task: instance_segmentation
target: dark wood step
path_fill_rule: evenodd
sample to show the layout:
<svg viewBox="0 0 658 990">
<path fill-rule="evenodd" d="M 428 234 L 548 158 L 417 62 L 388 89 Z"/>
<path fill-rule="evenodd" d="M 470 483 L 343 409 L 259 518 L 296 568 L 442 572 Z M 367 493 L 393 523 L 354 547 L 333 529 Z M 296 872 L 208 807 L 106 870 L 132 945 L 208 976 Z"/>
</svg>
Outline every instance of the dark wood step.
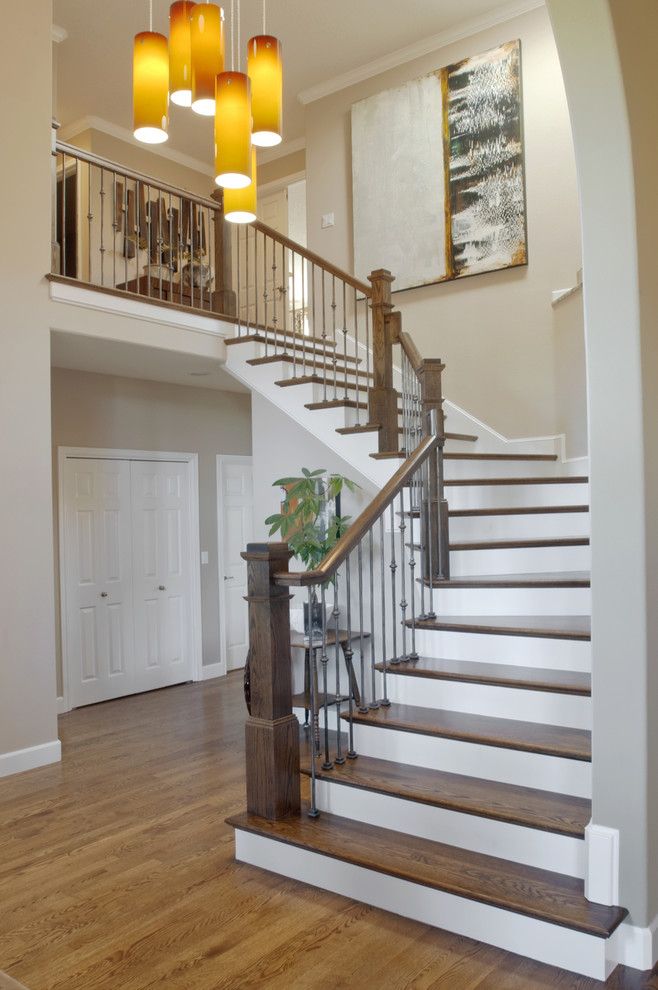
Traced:
<svg viewBox="0 0 658 990">
<path fill-rule="evenodd" d="M 421 657 L 415 661 L 405 661 L 395 664 L 386 664 L 387 675 L 426 678 L 436 680 L 461 682 L 554 693 L 583 696 L 591 696 L 591 677 L 589 673 L 541 668 L 525 667 L 507 664 Z M 385 665 L 377 662 L 376 669 L 382 671 Z"/>
<path fill-rule="evenodd" d="M 472 509 L 450 510 L 448 516 L 456 518 L 521 515 L 535 515 L 569 513 L 589 513 L 589 505 L 551 505 L 549 506 L 540 506 L 526 507 L 520 506 L 496 508 L 498 507 Z M 419 510 L 413 510 L 412 514 L 419 515 Z"/>
<path fill-rule="evenodd" d="M 440 580 L 435 578 L 432 583 L 434 588 L 478 589 L 495 588 L 535 588 L 539 589 L 556 588 L 589 588 L 591 584 L 589 571 L 574 571 L 572 572 L 550 572 L 500 575 L 483 575 L 452 578 L 448 580 Z M 429 585 L 429 580 L 425 578 L 425 583 Z"/>
<path fill-rule="evenodd" d="M 317 768 L 316 773 L 320 779 L 463 813 L 581 839 L 591 816 L 591 802 L 585 799 L 425 768 L 360 755 L 357 760 L 350 760 L 327 771 Z M 301 772 L 310 776 L 310 764 L 307 758 Z"/>
<path fill-rule="evenodd" d="M 250 332 L 243 335 L 225 339 L 224 343 L 228 346 L 252 342 L 261 343 L 276 346 L 280 346 L 285 343 L 301 347 L 301 335 L 297 334 L 284 333 L 280 331 L 275 332 L 271 327 L 266 334 L 261 327 L 257 332 Z M 325 340 L 321 337 L 305 336 L 306 344 L 319 344 L 323 350 L 336 348 L 337 344 L 329 340 Z"/>
<path fill-rule="evenodd" d="M 450 549 L 456 551 L 514 549 L 587 546 L 591 543 L 589 537 L 549 537 L 551 538 L 523 539 L 468 541 L 455 542 L 450 544 Z"/>
<path fill-rule="evenodd" d="M 518 454 L 498 453 L 446 452 L 443 459 L 458 460 L 465 460 L 513 462 L 519 461 L 528 462 L 553 462 L 558 460 L 557 455 L 553 454 Z"/>
<path fill-rule="evenodd" d="M 306 805 L 298 817 L 272 821 L 245 812 L 227 819 L 227 823 L 235 828 L 400 879 L 602 938 L 608 938 L 628 913 L 622 908 L 594 904 L 585 899 L 581 880 L 388 830 L 325 813 L 314 819 L 309 818 Z"/>
<path fill-rule="evenodd" d="M 247 364 L 254 366 L 281 363 L 295 365 L 304 365 L 308 367 L 326 368 L 333 370 L 333 362 L 326 363 L 328 357 L 319 350 L 304 350 L 296 345 L 290 348 L 294 355 L 285 351 L 275 354 L 247 360 Z M 349 355 L 336 354 L 336 361 L 340 362 L 340 366 L 343 370 L 346 364 L 360 365 L 363 360 Z M 353 373 L 350 368 L 349 374 Z"/>
<path fill-rule="evenodd" d="M 323 385 L 326 380 L 327 389 L 334 388 L 333 376 L 325 378 L 318 374 L 307 374 L 274 381 L 276 385 L 283 388 L 306 384 L 316 384 Z M 347 384 L 347 391 L 368 391 L 369 385 L 364 382 L 357 382 L 352 377 Z M 339 377 L 336 383 L 337 392 L 345 392 L 345 383 L 343 379 Z M 356 374 L 362 377 L 366 377 L 366 373 L 358 371 Z M 353 376 L 355 374 L 351 371 L 348 373 Z"/>
<path fill-rule="evenodd" d="M 378 433 L 381 429 L 381 424 L 375 424 L 367 423 L 365 424 L 347 427 L 336 428 L 336 432 L 341 435 L 356 435 L 370 433 Z"/>
<path fill-rule="evenodd" d="M 432 618 L 417 618 L 414 625 L 420 629 L 507 636 L 544 638 L 564 640 L 589 641 L 591 637 L 589 616 L 443 616 Z M 412 622 L 408 620 L 406 625 L 411 626 Z"/>
<path fill-rule="evenodd" d="M 450 479 L 445 480 L 445 486 L 494 486 L 517 485 L 582 484 L 587 484 L 589 480 L 588 476 L 551 476 L 547 477 L 524 477 L 490 478 Z"/>
<path fill-rule="evenodd" d="M 377 460 L 398 459 L 405 459 L 407 456 L 406 451 L 401 450 L 397 451 L 376 452 L 369 455 L 372 458 Z"/>
<path fill-rule="evenodd" d="M 341 398 L 322 400 L 305 404 L 305 408 L 312 410 L 317 410 L 335 408 L 346 408 L 364 410 L 368 410 L 368 403 L 361 401 L 357 402 L 356 399 Z M 397 412 L 402 413 L 401 408 Z M 333 390 L 333 383 L 331 387 Z"/>
<path fill-rule="evenodd" d="M 591 733 L 586 730 L 444 710 L 397 704 L 362 713 L 357 710 L 353 714 L 353 723 L 364 725 L 456 740 L 493 747 L 515 750 L 585 762 L 591 762 Z M 344 711 L 342 718 L 348 720 L 348 713 Z"/>
</svg>

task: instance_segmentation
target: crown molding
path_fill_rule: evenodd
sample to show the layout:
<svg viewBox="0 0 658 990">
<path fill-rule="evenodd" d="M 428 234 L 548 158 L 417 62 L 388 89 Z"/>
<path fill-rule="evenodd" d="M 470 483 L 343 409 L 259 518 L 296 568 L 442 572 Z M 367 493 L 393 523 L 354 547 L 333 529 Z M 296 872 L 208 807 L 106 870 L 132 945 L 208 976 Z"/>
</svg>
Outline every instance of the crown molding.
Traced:
<svg viewBox="0 0 658 990">
<path fill-rule="evenodd" d="M 132 132 L 128 129 L 99 117 L 91 115 L 83 117 L 71 123 L 61 127 L 58 137 L 63 141 L 69 141 L 79 134 L 90 129 L 101 132 L 152 153 L 168 159 L 202 174 L 207 176 L 214 177 L 214 171 L 209 164 L 163 144 L 157 145 L 147 145 L 137 142 Z"/>
<path fill-rule="evenodd" d="M 265 150 L 259 156 L 259 164 L 265 164 L 298 152 L 305 149 L 307 143 L 304 136 L 292 140 L 284 142 L 273 148 Z"/>
<path fill-rule="evenodd" d="M 507 21 L 515 17 L 545 5 L 545 0 L 512 0 L 486 14 L 463 21 L 442 32 L 409 45 L 301 91 L 298 95 L 298 100 L 304 105 L 314 102 L 387 71 L 436 51 L 450 44 Z"/>
</svg>

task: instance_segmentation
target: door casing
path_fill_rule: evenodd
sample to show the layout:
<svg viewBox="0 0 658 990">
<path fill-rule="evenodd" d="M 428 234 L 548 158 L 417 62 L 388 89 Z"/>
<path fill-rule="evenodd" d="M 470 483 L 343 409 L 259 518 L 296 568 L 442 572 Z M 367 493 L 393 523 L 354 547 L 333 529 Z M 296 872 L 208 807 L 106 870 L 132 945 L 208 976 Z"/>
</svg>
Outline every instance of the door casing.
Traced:
<svg viewBox="0 0 658 990">
<path fill-rule="evenodd" d="M 219 612 L 220 632 L 220 655 L 221 675 L 225 675 L 228 671 L 226 607 L 225 584 L 223 578 L 222 564 L 224 551 L 224 527 L 223 468 L 226 463 L 241 463 L 252 466 L 253 462 L 251 455 L 235 455 L 224 454 L 217 455 L 216 462 L 217 519 L 217 551 L 218 573 Z"/>
</svg>

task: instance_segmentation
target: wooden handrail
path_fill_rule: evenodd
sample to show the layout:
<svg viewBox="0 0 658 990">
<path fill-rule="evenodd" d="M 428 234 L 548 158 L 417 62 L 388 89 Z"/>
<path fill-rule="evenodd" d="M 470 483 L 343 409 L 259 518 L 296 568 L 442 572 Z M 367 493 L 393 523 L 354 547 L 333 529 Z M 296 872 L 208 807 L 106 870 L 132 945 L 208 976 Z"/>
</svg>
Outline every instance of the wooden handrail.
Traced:
<svg viewBox="0 0 658 990">
<path fill-rule="evenodd" d="M 251 224 L 252 228 L 262 233 L 283 245 L 295 253 L 305 258 L 311 263 L 348 284 L 369 299 L 372 293 L 371 287 L 356 278 L 315 253 L 262 222 L 257 220 Z"/>
<path fill-rule="evenodd" d="M 306 587 L 325 583 L 331 579 L 345 559 L 367 534 L 385 509 L 390 505 L 401 490 L 422 464 L 438 446 L 439 438 L 435 436 L 426 436 L 372 501 L 364 510 L 325 557 L 317 569 L 303 572 L 284 572 L 275 574 L 275 583 L 286 586 Z"/>
<path fill-rule="evenodd" d="M 400 331 L 398 337 L 402 348 L 417 375 L 423 366 L 423 359 L 412 338 L 408 332 L 404 331 Z"/>
</svg>

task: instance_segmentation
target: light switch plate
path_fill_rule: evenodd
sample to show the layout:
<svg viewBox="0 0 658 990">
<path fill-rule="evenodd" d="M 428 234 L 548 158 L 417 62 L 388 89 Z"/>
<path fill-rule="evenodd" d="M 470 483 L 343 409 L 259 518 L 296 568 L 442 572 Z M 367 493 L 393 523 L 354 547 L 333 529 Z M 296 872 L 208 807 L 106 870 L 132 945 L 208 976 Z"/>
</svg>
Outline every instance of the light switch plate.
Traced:
<svg viewBox="0 0 658 990">
<path fill-rule="evenodd" d="M 324 229 L 335 226 L 335 217 L 333 212 L 322 215 L 321 222 L 321 228 Z"/>
<path fill-rule="evenodd" d="M 201 551 L 201 564 L 208 564 L 209 562 L 209 556 L 208 551 Z"/>
</svg>

